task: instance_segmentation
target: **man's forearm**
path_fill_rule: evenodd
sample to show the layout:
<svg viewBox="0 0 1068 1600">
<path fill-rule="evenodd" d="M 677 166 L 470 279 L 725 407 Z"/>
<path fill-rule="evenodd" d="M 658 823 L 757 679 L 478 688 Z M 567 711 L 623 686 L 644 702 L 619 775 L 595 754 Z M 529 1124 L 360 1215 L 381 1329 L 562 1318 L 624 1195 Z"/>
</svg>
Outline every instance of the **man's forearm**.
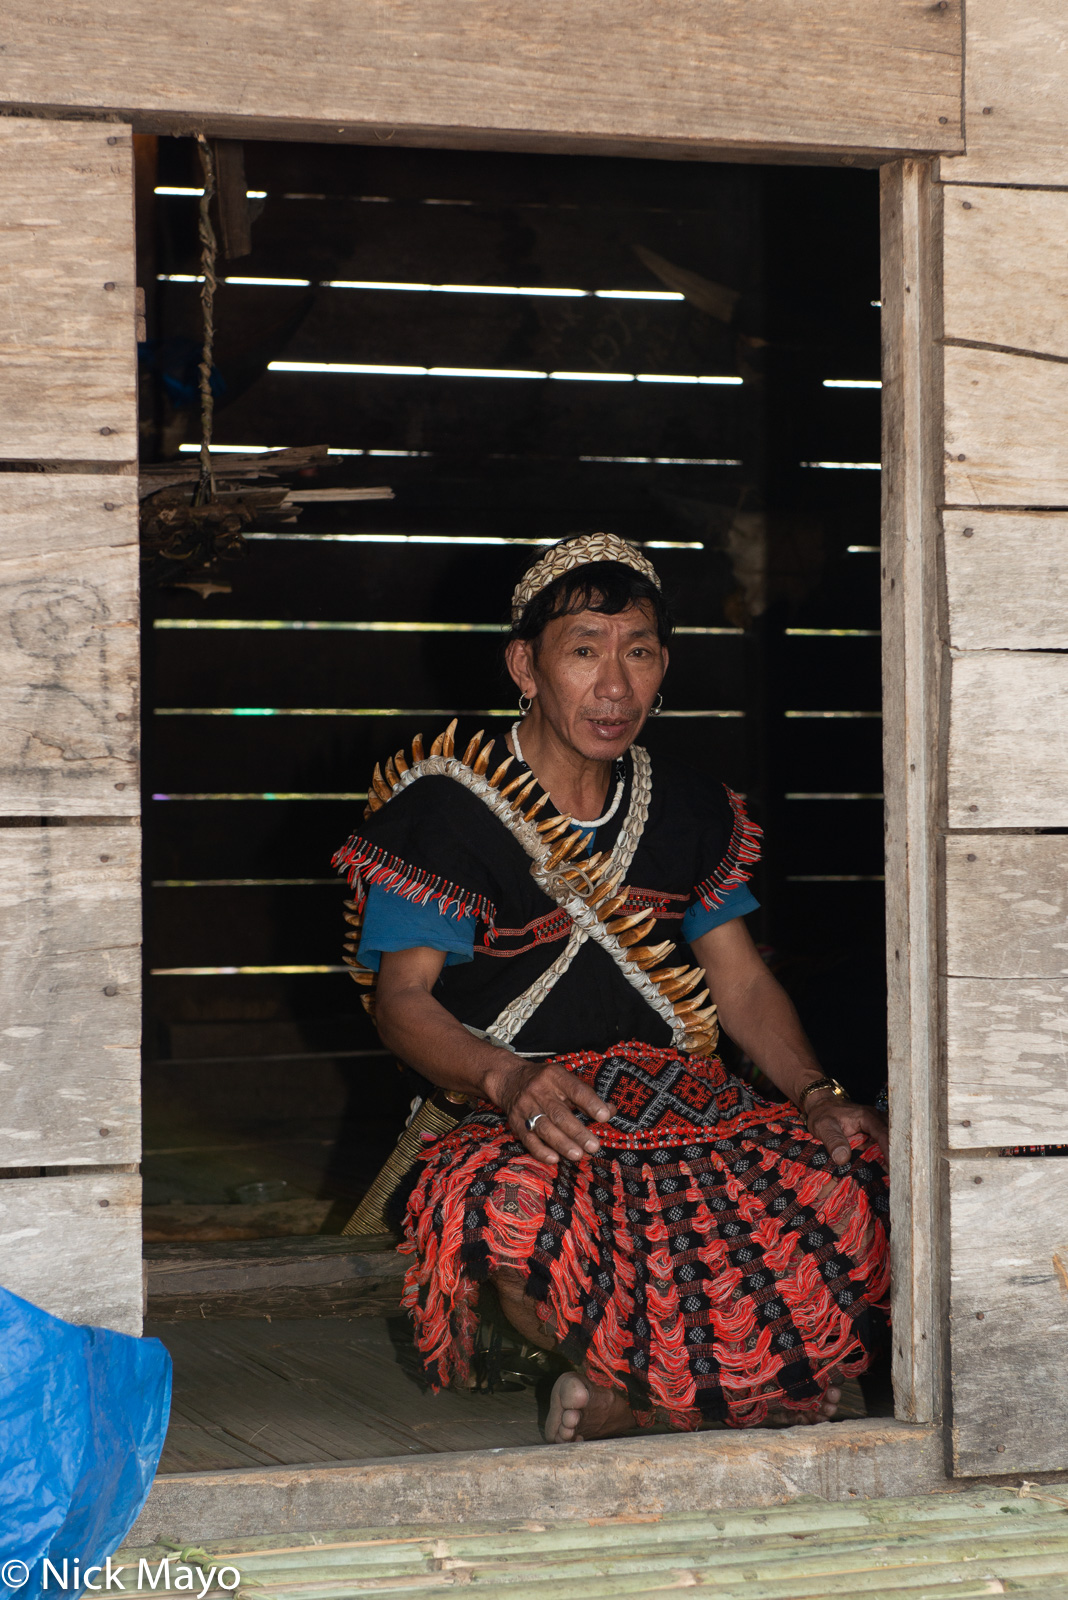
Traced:
<svg viewBox="0 0 1068 1600">
<path fill-rule="evenodd" d="M 792 1002 L 772 974 L 765 970 L 752 975 L 745 984 L 729 989 L 717 999 L 721 1027 L 746 1053 L 765 1075 L 795 1103 L 807 1084 L 824 1075 Z"/>
<path fill-rule="evenodd" d="M 383 1043 L 403 1061 L 441 1088 L 497 1102 L 496 1085 L 502 1073 L 517 1063 L 514 1054 L 473 1035 L 422 987 L 414 986 L 389 995 L 384 1004 L 380 997 L 375 1024 Z"/>
</svg>

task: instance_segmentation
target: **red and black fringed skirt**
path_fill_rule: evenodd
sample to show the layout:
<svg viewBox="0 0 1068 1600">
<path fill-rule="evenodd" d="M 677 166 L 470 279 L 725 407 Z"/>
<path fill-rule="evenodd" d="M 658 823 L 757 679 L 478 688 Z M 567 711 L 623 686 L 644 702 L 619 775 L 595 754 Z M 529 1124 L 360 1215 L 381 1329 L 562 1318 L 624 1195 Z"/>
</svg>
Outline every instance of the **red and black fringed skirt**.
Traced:
<svg viewBox="0 0 1068 1600">
<path fill-rule="evenodd" d="M 625 1392 L 640 1421 L 659 1411 L 677 1428 L 696 1429 L 719 1420 L 738 1427 L 760 1425 L 770 1408 L 814 1412 L 833 1377 L 862 1373 L 884 1341 L 888 1322 L 888 1182 L 878 1149 L 857 1136 L 848 1165 L 835 1166 L 792 1106 L 765 1101 L 713 1060 L 700 1060 L 632 1041 L 603 1054 L 586 1052 L 557 1059 L 620 1109 L 611 1123 L 596 1126 L 603 1148 L 597 1156 L 548 1168 L 527 1153 L 495 1111 L 481 1108 L 428 1148 L 406 1212 L 404 1249 L 416 1255 L 406 1277 L 404 1304 L 410 1310 L 429 1379 L 436 1389 L 466 1379 L 473 1350 L 480 1284 L 501 1267 L 517 1271 L 557 1347 L 595 1383 Z"/>
</svg>

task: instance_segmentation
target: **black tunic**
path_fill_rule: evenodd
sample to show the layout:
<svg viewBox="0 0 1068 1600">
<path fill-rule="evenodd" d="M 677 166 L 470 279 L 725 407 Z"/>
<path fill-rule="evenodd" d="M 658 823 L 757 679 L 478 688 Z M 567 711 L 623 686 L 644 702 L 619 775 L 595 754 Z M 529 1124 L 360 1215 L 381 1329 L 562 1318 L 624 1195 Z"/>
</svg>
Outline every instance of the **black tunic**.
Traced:
<svg viewBox="0 0 1068 1600">
<path fill-rule="evenodd" d="M 434 993 L 459 1021 L 484 1029 L 557 958 L 571 929 L 571 918 L 534 882 L 527 852 L 479 797 L 448 776 L 424 776 L 395 794 L 335 856 L 336 865 L 347 868 L 359 898 L 375 882 L 421 901 L 436 901 L 443 914 L 473 915 L 478 919 L 473 962 L 444 967 Z M 714 906 L 750 875 L 745 867 L 757 858 L 759 829 L 747 818 L 741 798 L 680 764 L 654 758 L 648 818 L 625 881 L 632 891 L 621 914 L 649 907 L 659 914 L 648 945 L 669 939 L 681 946 L 662 963 L 680 964 L 692 959 L 679 934 L 682 918 L 692 905 Z M 671 1029 L 628 981 L 606 951 L 587 939 L 566 972 L 512 1042 L 515 1050 L 533 1052 L 604 1050 L 623 1038 L 670 1046 Z M 630 804 L 634 759 L 625 757 L 625 791 L 614 818 L 597 831 L 594 849 L 607 852 L 615 844 Z M 524 812 L 542 795 L 537 786 L 523 802 Z M 501 728 L 495 750 L 505 752 Z M 507 779 L 523 769 L 514 763 Z M 539 815 L 552 815 L 551 801 Z"/>
</svg>

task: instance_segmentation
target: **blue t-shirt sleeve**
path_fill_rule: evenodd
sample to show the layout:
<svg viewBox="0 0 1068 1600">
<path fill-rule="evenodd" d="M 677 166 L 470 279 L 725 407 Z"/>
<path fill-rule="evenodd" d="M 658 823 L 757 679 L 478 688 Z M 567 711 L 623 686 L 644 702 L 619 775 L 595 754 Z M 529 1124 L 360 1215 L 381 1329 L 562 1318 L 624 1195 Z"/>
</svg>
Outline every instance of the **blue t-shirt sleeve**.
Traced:
<svg viewBox="0 0 1068 1600">
<path fill-rule="evenodd" d="M 442 915 L 435 903 L 419 905 L 394 892 L 372 885 L 368 892 L 357 958 L 368 968 L 378 971 L 381 953 L 423 947 L 446 951 L 446 966 L 473 960 L 476 919 L 470 916 Z"/>
<path fill-rule="evenodd" d="M 690 943 L 721 924 L 745 915 L 759 908 L 759 904 L 746 885 L 742 884 L 729 891 L 720 905 L 709 908 L 698 902 L 691 906 L 684 915 L 681 927 L 682 937 Z"/>
</svg>

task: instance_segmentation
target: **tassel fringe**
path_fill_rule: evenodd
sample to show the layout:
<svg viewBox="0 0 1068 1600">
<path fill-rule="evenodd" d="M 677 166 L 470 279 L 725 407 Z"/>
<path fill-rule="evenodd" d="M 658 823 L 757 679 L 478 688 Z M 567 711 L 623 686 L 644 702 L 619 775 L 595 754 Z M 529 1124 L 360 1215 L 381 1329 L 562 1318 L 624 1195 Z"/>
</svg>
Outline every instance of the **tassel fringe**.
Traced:
<svg viewBox="0 0 1068 1600">
<path fill-rule="evenodd" d="M 759 860 L 761 852 L 760 841 L 763 830 L 749 818 L 743 798 L 724 784 L 734 815 L 732 834 L 724 858 L 712 874 L 694 889 L 694 893 L 704 907 L 709 910 L 722 904 L 729 893 L 749 880 L 751 873 L 743 869 Z"/>
</svg>

